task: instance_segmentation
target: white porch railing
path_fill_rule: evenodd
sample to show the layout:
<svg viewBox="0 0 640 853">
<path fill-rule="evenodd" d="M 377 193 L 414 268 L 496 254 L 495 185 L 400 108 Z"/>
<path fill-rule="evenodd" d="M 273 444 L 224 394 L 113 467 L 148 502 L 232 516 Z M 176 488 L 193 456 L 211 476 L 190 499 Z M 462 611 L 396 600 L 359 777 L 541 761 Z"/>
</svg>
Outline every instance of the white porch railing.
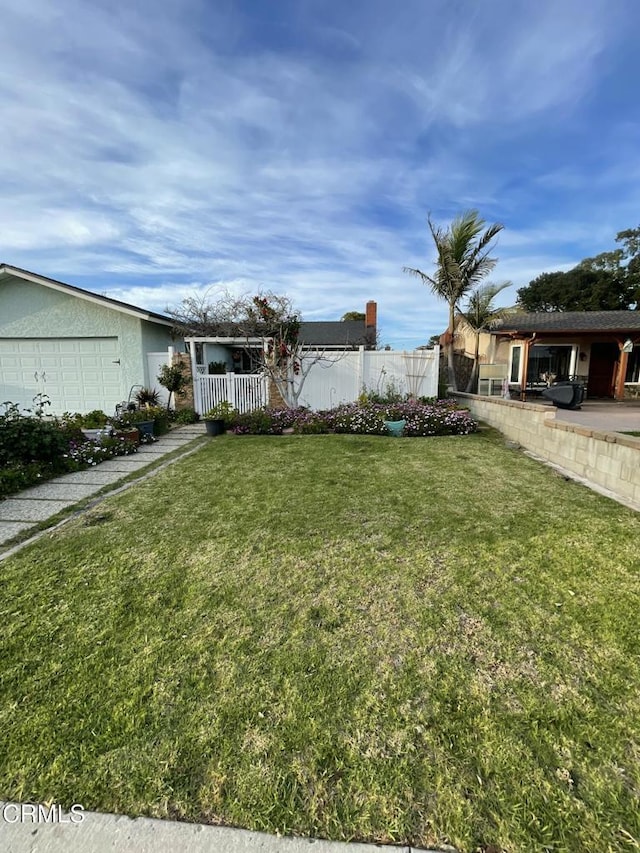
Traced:
<svg viewBox="0 0 640 853">
<path fill-rule="evenodd" d="M 227 401 L 240 412 L 246 412 L 267 405 L 268 399 L 267 377 L 263 375 L 230 373 L 224 374 L 203 375 L 198 372 L 194 381 L 194 399 L 196 412 L 201 415 L 220 402 Z"/>
</svg>

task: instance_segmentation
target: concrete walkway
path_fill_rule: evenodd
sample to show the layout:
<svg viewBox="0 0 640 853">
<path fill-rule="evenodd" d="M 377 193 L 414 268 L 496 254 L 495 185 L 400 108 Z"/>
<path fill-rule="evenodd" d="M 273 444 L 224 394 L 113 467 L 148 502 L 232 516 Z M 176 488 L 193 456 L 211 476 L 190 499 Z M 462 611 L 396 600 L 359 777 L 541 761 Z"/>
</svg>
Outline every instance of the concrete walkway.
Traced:
<svg viewBox="0 0 640 853">
<path fill-rule="evenodd" d="M 107 485 L 116 484 L 130 474 L 142 471 L 150 464 L 175 451 L 187 447 L 194 439 L 205 435 L 205 426 L 201 423 L 176 428 L 150 445 L 142 445 L 136 454 L 113 458 L 101 463 L 94 468 L 64 475 L 23 491 L 0 502 L 0 546 L 18 535 L 30 530 L 36 532 L 37 524 L 46 521 L 65 509 L 97 493 Z"/>
<path fill-rule="evenodd" d="M 0 803 L 0 849 L 5 853 L 374 853 L 379 850 L 394 853 L 405 853 L 424 848 L 324 841 L 306 838 L 279 837 L 245 830 L 143 818 L 131 819 L 125 816 L 109 815 L 91 812 L 82 812 L 82 822 L 72 823 L 70 817 L 79 818 L 80 812 L 62 814 L 63 822 L 45 823 L 43 817 L 52 814 L 49 809 L 39 821 L 37 811 L 32 820 L 30 807 L 24 815 L 25 805 Z M 454 851 L 450 846 L 443 850 Z"/>
</svg>

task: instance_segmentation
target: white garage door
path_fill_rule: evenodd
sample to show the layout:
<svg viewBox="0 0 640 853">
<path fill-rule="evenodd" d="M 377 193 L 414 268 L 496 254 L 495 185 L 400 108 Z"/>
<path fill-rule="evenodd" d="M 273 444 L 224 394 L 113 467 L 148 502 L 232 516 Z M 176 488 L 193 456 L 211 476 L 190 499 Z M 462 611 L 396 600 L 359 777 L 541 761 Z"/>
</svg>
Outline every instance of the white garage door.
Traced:
<svg viewBox="0 0 640 853">
<path fill-rule="evenodd" d="M 111 413 L 122 396 L 118 337 L 95 338 L 0 339 L 0 402 L 7 401 L 18 403 L 22 407 L 32 407 L 34 396 L 39 393 L 47 394 L 51 402 L 50 413 L 60 414 L 65 411 L 82 412 L 98 409 Z"/>
</svg>

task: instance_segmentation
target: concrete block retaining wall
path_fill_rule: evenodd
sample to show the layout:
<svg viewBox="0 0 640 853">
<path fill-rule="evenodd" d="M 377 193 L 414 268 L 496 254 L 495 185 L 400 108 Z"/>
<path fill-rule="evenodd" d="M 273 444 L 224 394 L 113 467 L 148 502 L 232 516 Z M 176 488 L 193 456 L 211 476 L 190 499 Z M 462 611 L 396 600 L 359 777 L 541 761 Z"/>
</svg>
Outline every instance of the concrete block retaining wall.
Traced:
<svg viewBox="0 0 640 853">
<path fill-rule="evenodd" d="M 640 510 L 640 438 L 613 432 L 605 432 L 565 421 L 555 421 L 555 410 L 542 405 L 460 393 L 455 396 L 461 406 L 467 407 L 475 418 L 499 430 L 505 437 L 518 443 L 536 455 L 612 493 L 624 503 Z"/>
</svg>

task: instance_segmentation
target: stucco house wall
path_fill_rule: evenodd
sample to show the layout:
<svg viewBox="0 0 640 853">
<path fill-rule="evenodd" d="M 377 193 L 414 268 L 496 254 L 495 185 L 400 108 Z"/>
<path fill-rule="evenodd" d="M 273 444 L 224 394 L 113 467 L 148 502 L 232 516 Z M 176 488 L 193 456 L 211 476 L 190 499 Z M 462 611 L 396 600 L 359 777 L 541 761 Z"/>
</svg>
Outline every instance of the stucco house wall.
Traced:
<svg viewBox="0 0 640 853">
<path fill-rule="evenodd" d="M 57 289 L 19 275 L 12 275 L 4 269 L 0 279 L 0 389 L 23 397 L 14 401 L 26 406 L 34 391 L 50 394 L 52 402 L 51 412 L 58 412 L 63 406 L 64 393 L 72 384 L 83 385 L 74 399 L 100 400 L 106 408 L 127 398 L 132 385 L 149 385 L 146 352 L 166 350 L 173 343 L 170 326 L 144 318 L 144 311 L 137 316 L 122 303 L 123 309 L 108 303 L 100 304 L 98 294 L 88 294 L 89 298 L 62 290 L 64 284 L 56 282 Z M 90 384 L 100 384 L 100 376 L 109 378 L 106 389 L 91 389 Z M 91 347 L 96 351 L 96 370 L 91 369 Z M 37 362 L 37 351 L 44 351 L 41 368 Z M 83 355 L 74 354 L 78 349 Z M 69 367 L 66 375 L 64 365 Z"/>
</svg>

